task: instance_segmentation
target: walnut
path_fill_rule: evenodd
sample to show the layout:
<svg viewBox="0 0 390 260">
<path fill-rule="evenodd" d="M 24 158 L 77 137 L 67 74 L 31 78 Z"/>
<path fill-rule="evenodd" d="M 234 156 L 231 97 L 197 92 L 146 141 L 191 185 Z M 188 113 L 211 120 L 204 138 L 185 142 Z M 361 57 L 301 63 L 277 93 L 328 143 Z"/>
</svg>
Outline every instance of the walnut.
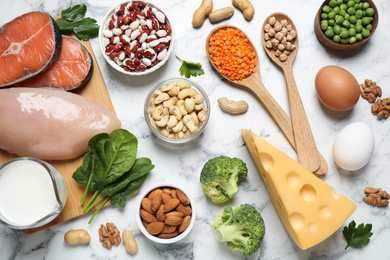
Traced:
<svg viewBox="0 0 390 260">
<path fill-rule="evenodd" d="M 108 223 L 106 224 L 107 228 L 102 224 L 100 227 L 99 231 L 100 241 L 102 241 L 102 244 L 105 248 L 110 249 L 112 248 L 112 245 L 119 245 L 121 241 L 120 233 L 116 226 L 112 223 Z"/>
<path fill-rule="evenodd" d="M 371 107 L 372 113 L 374 113 L 377 117 L 379 119 L 383 119 L 387 118 L 390 114 L 390 97 L 382 99 L 377 99 L 377 100 Z"/>
<path fill-rule="evenodd" d="M 382 93 L 382 91 L 380 87 L 376 85 L 376 83 L 371 80 L 366 79 L 364 83 L 359 85 L 360 89 L 361 96 L 365 99 L 369 101 L 370 103 L 374 103 L 377 97 L 381 97 Z"/>
<path fill-rule="evenodd" d="M 363 198 L 363 201 L 373 206 L 384 207 L 382 206 L 387 206 L 389 203 L 388 198 L 389 200 L 390 196 L 386 191 L 379 188 L 366 187 L 365 189 L 366 197 Z"/>
</svg>

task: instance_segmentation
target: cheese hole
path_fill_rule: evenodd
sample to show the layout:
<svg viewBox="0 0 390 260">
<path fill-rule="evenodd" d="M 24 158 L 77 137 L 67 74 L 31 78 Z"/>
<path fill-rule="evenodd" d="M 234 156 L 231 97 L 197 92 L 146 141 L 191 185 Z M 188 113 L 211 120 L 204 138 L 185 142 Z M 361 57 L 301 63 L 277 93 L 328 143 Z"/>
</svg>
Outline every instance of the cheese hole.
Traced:
<svg viewBox="0 0 390 260">
<path fill-rule="evenodd" d="M 295 189 L 296 188 L 298 187 L 300 178 L 298 174 L 295 172 L 290 172 L 287 176 L 287 182 L 290 187 Z"/>
<path fill-rule="evenodd" d="M 301 199 L 307 202 L 309 202 L 314 201 L 317 195 L 315 188 L 311 185 L 310 184 L 307 184 L 303 185 L 300 191 L 300 193 Z"/>
<path fill-rule="evenodd" d="M 302 215 L 300 213 L 294 212 L 289 216 L 290 220 L 290 222 L 292 226 L 295 230 L 299 230 L 303 228 L 304 224 L 304 219 Z"/>
<path fill-rule="evenodd" d="M 330 208 L 327 206 L 325 205 L 320 208 L 320 212 L 321 216 L 325 218 L 329 218 L 331 215 Z"/>
<path fill-rule="evenodd" d="M 332 194 L 333 198 L 337 200 L 340 199 L 341 196 L 335 192 L 332 192 Z"/>
<path fill-rule="evenodd" d="M 317 226 L 315 224 L 311 223 L 309 225 L 309 231 L 314 233 L 315 232 L 317 231 Z"/>
<path fill-rule="evenodd" d="M 263 153 L 260 154 L 260 159 L 262 163 L 263 167 L 264 165 L 265 170 L 270 170 L 274 165 L 274 161 L 272 157 L 268 154 L 263 152 Z"/>
</svg>

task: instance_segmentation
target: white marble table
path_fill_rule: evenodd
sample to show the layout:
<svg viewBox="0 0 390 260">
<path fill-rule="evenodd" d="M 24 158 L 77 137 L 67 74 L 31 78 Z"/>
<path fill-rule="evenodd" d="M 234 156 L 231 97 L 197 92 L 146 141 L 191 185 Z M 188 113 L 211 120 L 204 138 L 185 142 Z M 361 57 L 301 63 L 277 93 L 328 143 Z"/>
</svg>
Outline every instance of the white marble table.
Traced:
<svg viewBox="0 0 390 260">
<path fill-rule="evenodd" d="M 261 26 L 265 18 L 273 12 L 284 12 L 292 18 L 298 29 L 299 39 L 299 50 L 293 68 L 296 80 L 318 148 L 329 164 L 329 170 L 323 180 L 357 204 L 358 208 L 347 222 L 354 220 L 358 223 L 372 223 L 374 233 L 369 244 L 363 247 L 343 249 L 346 245 L 341 228 L 325 241 L 305 251 L 301 250 L 290 237 L 281 222 L 272 204 L 264 184 L 240 135 L 240 128 L 251 129 L 282 151 L 297 160 L 296 154 L 265 109 L 252 94 L 226 82 L 213 71 L 205 53 L 205 41 L 207 34 L 215 27 L 207 19 L 201 28 L 195 29 L 191 26 L 192 12 L 200 5 L 200 0 L 173 0 L 167 1 L 151 0 L 171 17 L 176 36 L 176 43 L 170 60 L 158 71 L 147 77 L 126 77 L 109 67 L 100 52 L 97 38 L 91 42 L 116 112 L 124 127 L 136 135 L 139 141 L 139 156 L 149 157 L 156 166 L 145 182 L 143 188 L 158 182 L 169 181 L 182 185 L 195 199 L 197 214 L 196 223 L 191 233 L 182 241 L 176 244 L 163 246 L 154 244 L 145 238 L 137 227 L 134 214 L 137 197 L 130 200 L 124 210 L 111 206 L 102 210 L 91 225 L 87 224 L 90 214 L 30 235 L 10 229 L 0 223 L 0 259 L 212 259 L 245 259 L 238 251 L 232 253 L 225 245 L 215 239 L 212 226 L 215 216 L 223 210 L 223 206 L 213 204 L 203 192 L 199 179 L 201 169 L 208 159 L 221 155 L 242 158 L 249 168 L 248 178 L 239 185 L 240 191 L 230 204 L 252 203 L 261 212 L 266 224 L 266 233 L 260 250 L 247 259 L 390 259 L 388 244 L 390 239 L 389 208 L 376 208 L 366 205 L 362 200 L 365 186 L 379 187 L 390 191 L 389 159 L 390 155 L 390 138 L 387 137 L 390 119 L 379 121 L 370 111 L 370 104 L 361 98 L 353 111 L 342 113 L 332 112 L 321 105 L 315 93 L 314 80 L 317 70 L 327 65 L 338 65 L 352 72 L 360 83 L 367 78 L 377 82 L 382 88 L 384 97 L 390 96 L 389 52 L 390 30 L 390 2 L 383 0 L 375 1 L 381 17 L 376 33 L 362 50 L 341 54 L 324 49 L 316 39 L 313 26 L 314 15 L 323 1 L 319 0 L 289 1 L 285 0 L 261 1 L 252 0 L 256 11 L 253 21 L 247 22 L 239 10 L 225 23 L 237 26 L 247 34 L 256 45 L 259 55 L 262 80 L 269 91 L 287 112 L 289 107 L 283 74 L 267 57 L 261 44 Z M 162 80 L 180 76 L 179 71 L 180 64 L 174 55 L 183 59 L 200 62 L 206 74 L 192 79 L 204 87 L 211 101 L 211 117 L 207 129 L 194 145 L 177 149 L 168 148 L 159 144 L 146 125 L 143 114 L 144 99 L 150 88 Z M 348 124 L 358 121 L 365 122 L 371 126 L 375 136 L 375 151 L 368 165 L 362 169 L 354 172 L 348 172 L 337 167 L 332 156 L 332 144 L 339 131 Z M 22 14 L 34 10 L 45 11 L 56 17 L 64 9 L 82 1 L 17 0 L 4 2 L 0 11 L 0 25 Z M 134 256 L 130 256 L 123 245 L 107 250 L 100 244 L 98 236 L 98 225 L 113 221 L 121 230 L 128 229 L 133 231 L 139 246 L 139 252 Z M 249 110 L 246 114 L 234 116 L 221 112 L 216 100 L 223 96 L 236 100 L 243 99 L 249 103 Z M 63 237 L 66 230 L 84 228 L 91 234 L 92 240 L 88 246 L 70 246 L 64 243 Z M 99 25 L 108 9 L 122 1 L 84 0 L 88 8 L 88 16 L 96 18 Z M 230 6 L 230 1 L 214 0 L 214 9 Z"/>
</svg>

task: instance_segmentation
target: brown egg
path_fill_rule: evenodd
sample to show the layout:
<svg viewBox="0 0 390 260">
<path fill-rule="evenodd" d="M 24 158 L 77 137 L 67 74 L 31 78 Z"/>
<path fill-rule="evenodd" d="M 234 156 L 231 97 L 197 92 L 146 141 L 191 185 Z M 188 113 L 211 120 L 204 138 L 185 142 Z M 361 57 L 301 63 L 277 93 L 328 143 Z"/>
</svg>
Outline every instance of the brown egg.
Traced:
<svg viewBox="0 0 390 260">
<path fill-rule="evenodd" d="M 340 67 L 336 66 L 325 66 L 319 70 L 316 76 L 315 80 L 315 84 L 318 97 L 323 104 L 330 109 L 337 111 L 347 111 L 351 109 L 355 106 L 359 99 L 360 95 L 360 91 L 358 82 L 352 74 L 346 70 Z"/>
</svg>

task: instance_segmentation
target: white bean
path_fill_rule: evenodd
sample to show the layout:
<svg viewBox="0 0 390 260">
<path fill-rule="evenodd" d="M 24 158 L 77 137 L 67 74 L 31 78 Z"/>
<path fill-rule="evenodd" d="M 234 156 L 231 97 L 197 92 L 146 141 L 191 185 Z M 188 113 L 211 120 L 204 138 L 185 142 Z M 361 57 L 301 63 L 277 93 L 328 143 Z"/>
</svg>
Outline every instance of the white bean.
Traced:
<svg viewBox="0 0 390 260">
<path fill-rule="evenodd" d="M 103 30 L 103 35 L 108 38 L 114 37 L 113 36 L 113 32 L 109 30 Z"/>
</svg>

